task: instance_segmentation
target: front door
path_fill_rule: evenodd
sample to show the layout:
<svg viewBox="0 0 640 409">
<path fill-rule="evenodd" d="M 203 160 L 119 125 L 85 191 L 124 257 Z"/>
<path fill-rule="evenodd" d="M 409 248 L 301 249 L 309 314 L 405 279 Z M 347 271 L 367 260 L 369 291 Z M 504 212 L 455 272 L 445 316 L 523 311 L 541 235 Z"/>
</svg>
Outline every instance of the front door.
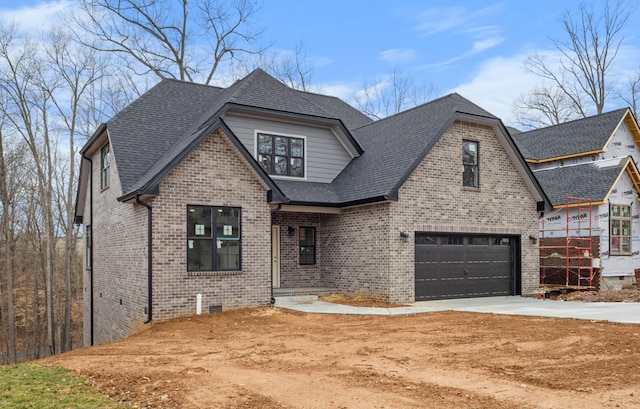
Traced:
<svg viewBox="0 0 640 409">
<path fill-rule="evenodd" d="M 280 288 L 280 230 L 279 226 L 272 226 L 272 241 L 271 245 L 272 263 L 272 288 Z"/>
</svg>

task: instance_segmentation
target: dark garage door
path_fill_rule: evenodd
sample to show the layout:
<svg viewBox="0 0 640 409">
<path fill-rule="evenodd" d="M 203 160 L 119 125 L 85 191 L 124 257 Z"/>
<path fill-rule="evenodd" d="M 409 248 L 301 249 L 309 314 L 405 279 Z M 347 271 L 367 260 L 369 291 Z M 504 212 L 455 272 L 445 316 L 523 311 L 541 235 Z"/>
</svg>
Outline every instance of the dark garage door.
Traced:
<svg viewBox="0 0 640 409">
<path fill-rule="evenodd" d="M 451 235 L 442 235 L 430 233 L 416 233 L 415 244 L 415 301 L 455 298 L 515 295 L 515 255 L 518 238 L 505 236 L 484 236 L 459 234 Z"/>
</svg>

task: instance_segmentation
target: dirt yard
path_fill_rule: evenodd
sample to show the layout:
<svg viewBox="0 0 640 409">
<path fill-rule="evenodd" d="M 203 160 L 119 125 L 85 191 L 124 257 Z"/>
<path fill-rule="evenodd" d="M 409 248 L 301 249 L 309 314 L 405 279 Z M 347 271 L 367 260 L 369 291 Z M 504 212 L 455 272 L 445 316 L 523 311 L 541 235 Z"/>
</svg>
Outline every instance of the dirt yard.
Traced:
<svg viewBox="0 0 640 409">
<path fill-rule="evenodd" d="M 198 316 L 152 325 L 143 332 L 120 341 L 83 349 L 41 361 L 45 365 L 63 365 L 86 377 L 103 392 L 141 408 L 450 408 L 496 409 L 563 408 L 640 408 L 640 326 L 594 321 L 567 320 L 452 312 L 432 313 L 408 316 L 340 316 L 300 313 L 274 308 L 259 308 Z"/>
</svg>

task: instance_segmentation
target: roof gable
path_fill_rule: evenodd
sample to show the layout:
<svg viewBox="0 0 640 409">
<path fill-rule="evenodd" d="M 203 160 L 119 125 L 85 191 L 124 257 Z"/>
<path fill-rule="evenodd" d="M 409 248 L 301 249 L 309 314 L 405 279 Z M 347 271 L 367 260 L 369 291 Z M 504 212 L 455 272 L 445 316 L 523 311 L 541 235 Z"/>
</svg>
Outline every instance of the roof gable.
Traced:
<svg viewBox="0 0 640 409">
<path fill-rule="evenodd" d="M 566 166 L 543 170 L 535 171 L 535 176 L 551 201 L 554 207 L 562 207 L 566 202 L 567 196 L 585 198 L 590 198 L 593 203 L 602 203 L 607 201 L 611 191 L 623 173 L 627 171 L 637 192 L 640 192 L 640 175 L 633 161 L 629 156 L 624 158 L 610 159 L 570 166 Z"/>
<path fill-rule="evenodd" d="M 454 93 L 354 130 L 355 135 L 363 146 L 364 152 L 360 157 L 353 160 L 334 182 L 337 193 L 345 201 L 356 201 L 368 197 L 384 197 L 390 199 L 397 198 L 398 189 L 421 162 L 430 150 L 456 119 L 467 116 L 477 121 L 499 123 L 498 118 L 459 95 Z"/>
<path fill-rule="evenodd" d="M 187 127 L 192 124 L 221 92 L 220 88 L 201 85 L 172 80 L 163 80 L 146 93 L 108 121 L 106 125 L 114 158 L 116 162 L 123 191 L 128 191 L 138 180 L 179 138 Z"/>
<path fill-rule="evenodd" d="M 590 155 L 605 151 L 608 142 L 622 122 L 632 113 L 625 108 L 560 124 L 525 132 L 514 134 L 514 140 L 525 158 L 532 162 L 543 162 L 580 156 Z M 638 133 L 636 143 L 640 143 L 640 135 Z"/>
</svg>

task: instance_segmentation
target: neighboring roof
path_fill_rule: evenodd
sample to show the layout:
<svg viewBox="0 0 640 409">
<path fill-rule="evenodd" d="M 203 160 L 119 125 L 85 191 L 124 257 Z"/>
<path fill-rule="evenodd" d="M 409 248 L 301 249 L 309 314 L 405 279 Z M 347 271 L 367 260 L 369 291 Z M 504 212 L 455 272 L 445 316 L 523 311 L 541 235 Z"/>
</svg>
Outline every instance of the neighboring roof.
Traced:
<svg viewBox="0 0 640 409">
<path fill-rule="evenodd" d="M 640 176 L 630 156 L 623 158 L 609 159 L 575 165 L 559 167 L 545 170 L 534 171 L 535 176 L 554 206 L 558 207 L 567 203 L 567 196 L 589 199 L 593 202 L 598 203 L 606 201 L 612 189 L 622 173 L 628 171 L 636 190 L 640 192 Z"/>
<path fill-rule="evenodd" d="M 603 151 L 607 143 L 626 116 L 631 115 L 628 109 L 624 108 L 601 114 L 535 130 L 512 134 L 517 145 L 524 157 L 529 160 L 540 161 L 599 153 Z"/>
</svg>

